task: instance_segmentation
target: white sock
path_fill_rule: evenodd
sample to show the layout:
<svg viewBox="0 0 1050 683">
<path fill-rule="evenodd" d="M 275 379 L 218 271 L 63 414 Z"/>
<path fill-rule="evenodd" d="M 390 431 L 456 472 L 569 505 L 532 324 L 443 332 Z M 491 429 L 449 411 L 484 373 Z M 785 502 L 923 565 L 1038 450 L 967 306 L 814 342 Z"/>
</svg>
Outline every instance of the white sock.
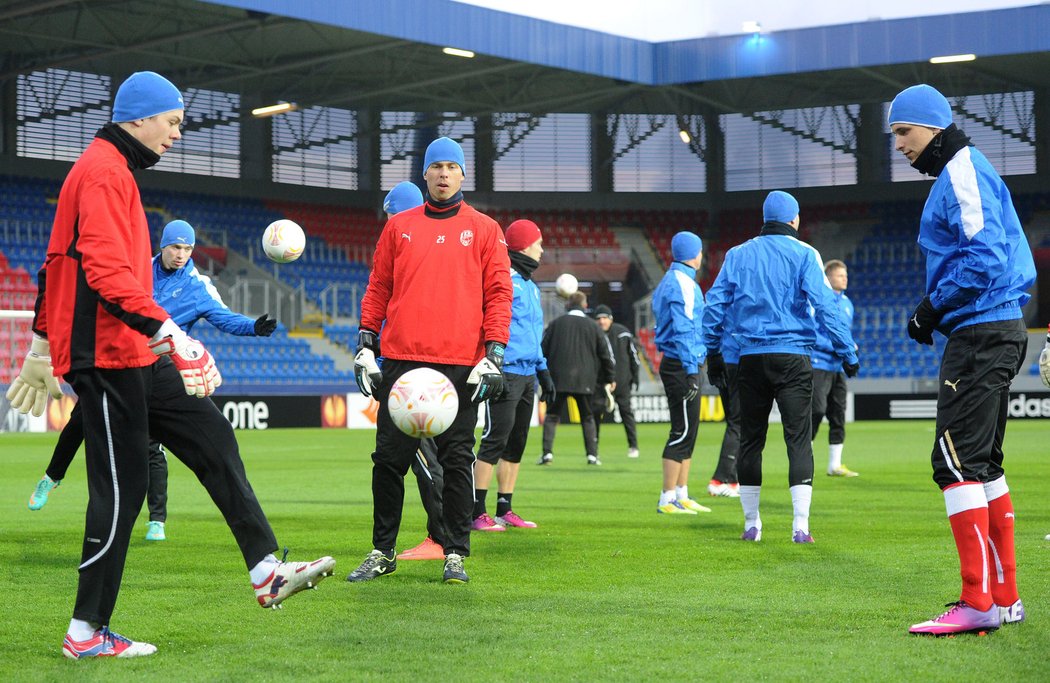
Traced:
<svg viewBox="0 0 1050 683">
<path fill-rule="evenodd" d="M 676 486 L 675 492 L 678 500 L 685 500 L 689 498 L 688 493 L 688 485 L 683 486 Z"/>
<path fill-rule="evenodd" d="M 812 486 L 803 484 L 790 487 L 794 515 L 793 520 L 793 531 L 802 531 L 808 534 L 809 530 L 808 523 L 812 493 Z"/>
<path fill-rule="evenodd" d="M 659 505 L 662 506 L 672 503 L 676 500 L 676 494 L 674 489 L 666 491 L 662 491 Z"/>
<path fill-rule="evenodd" d="M 67 633 L 74 641 L 82 641 L 87 640 L 93 637 L 94 633 L 98 630 L 99 626 L 93 623 L 73 618 L 70 623 Z"/>
<path fill-rule="evenodd" d="M 273 554 L 269 554 L 253 567 L 250 571 L 250 578 L 253 585 L 259 585 L 268 579 L 277 566 L 278 562 L 277 558 Z"/>
<path fill-rule="evenodd" d="M 831 472 L 837 469 L 841 466 L 841 459 L 843 447 L 843 444 L 829 444 L 829 454 L 828 471 Z"/>
<path fill-rule="evenodd" d="M 758 528 L 760 531 L 762 527 L 759 510 L 761 486 L 749 486 L 741 485 L 739 492 L 745 520 L 745 531 L 753 527 Z"/>
</svg>

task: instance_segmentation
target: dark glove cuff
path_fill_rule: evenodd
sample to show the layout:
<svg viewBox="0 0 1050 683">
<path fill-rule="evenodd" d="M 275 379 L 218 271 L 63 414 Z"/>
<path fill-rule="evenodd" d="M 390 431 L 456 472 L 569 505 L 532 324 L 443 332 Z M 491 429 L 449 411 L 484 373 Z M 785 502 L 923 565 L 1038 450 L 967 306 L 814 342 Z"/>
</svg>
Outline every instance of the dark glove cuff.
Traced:
<svg viewBox="0 0 1050 683">
<path fill-rule="evenodd" d="M 358 336 L 358 351 L 364 348 L 371 349 L 376 356 L 381 356 L 379 346 L 379 338 L 376 332 L 365 328 L 360 328 Z"/>
<path fill-rule="evenodd" d="M 506 345 L 497 341 L 488 341 L 485 343 L 486 353 L 486 358 L 490 360 L 498 368 L 502 368 L 505 353 Z"/>
</svg>

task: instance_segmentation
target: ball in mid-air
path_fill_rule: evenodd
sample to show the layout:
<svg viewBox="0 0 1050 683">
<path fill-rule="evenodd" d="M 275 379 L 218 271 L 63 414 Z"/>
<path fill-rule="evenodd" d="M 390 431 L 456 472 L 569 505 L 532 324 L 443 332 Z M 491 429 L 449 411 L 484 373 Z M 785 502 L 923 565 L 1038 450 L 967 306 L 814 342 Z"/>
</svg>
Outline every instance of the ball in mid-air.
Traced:
<svg viewBox="0 0 1050 683">
<path fill-rule="evenodd" d="M 564 298 L 566 298 L 577 292 L 579 287 L 577 278 L 569 273 L 563 273 L 555 280 L 555 287 L 558 294 Z"/>
<path fill-rule="evenodd" d="M 262 247 L 267 258 L 276 263 L 288 263 L 296 260 L 303 254 L 306 239 L 305 234 L 301 227 L 293 221 L 286 219 L 280 219 L 267 226 L 262 237 Z"/>
<path fill-rule="evenodd" d="M 387 399 L 387 405 L 392 420 L 397 427 L 408 436 L 415 438 L 430 438 L 445 432 L 456 418 L 459 408 L 459 399 L 455 387 L 444 374 L 431 368 L 422 367 L 408 371 L 396 380 Z"/>
</svg>

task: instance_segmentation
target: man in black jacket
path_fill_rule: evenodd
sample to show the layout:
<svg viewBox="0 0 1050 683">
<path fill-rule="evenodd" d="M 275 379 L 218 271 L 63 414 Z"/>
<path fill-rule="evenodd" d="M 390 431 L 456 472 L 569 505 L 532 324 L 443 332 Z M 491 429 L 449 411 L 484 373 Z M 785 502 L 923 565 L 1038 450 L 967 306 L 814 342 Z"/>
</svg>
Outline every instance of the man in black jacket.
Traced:
<svg viewBox="0 0 1050 683">
<path fill-rule="evenodd" d="M 640 364 L 633 336 L 630 330 L 623 325 L 615 322 L 610 307 L 603 304 L 596 307 L 594 313 L 598 325 L 604 332 L 612 350 L 615 363 L 615 372 L 614 381 L 610 386 L 612 400 L 618 408 L 625 430 L 628 443 L 627 458 L 635 458 L 639 456 L 636 424 L 630 402 L 631 389 L 638 386 Z M 596 434 L 600 437 L 600 425 L 607 415 L 611 419 L 614 407 L 613 403 L 609 401 L 605 385 L 598 385 L 594 398 L 593 411 L 595 415 Z"/>
<path fill-rule="evenodd" d="M 597 384 L 612 383 L 615 372 L 615 364 L 609 344 L 598 325 L 584 314 L 587 304 L 586 294 L 577 291 L 569 297 L 566 315 L 559 317 L 550 324 L 544 334 L 541 347 L 557 392 L 555 400 L 548 403 L 543 432 L 543 452 L 537 464 L 546 465 L 553 461 L 553 443 L 562 407 L 569 396 L 573 397 L 579 410 L 588 464 L 599 465 L 597 432 L 591 406 L 591 399 Z"/>
</svg>

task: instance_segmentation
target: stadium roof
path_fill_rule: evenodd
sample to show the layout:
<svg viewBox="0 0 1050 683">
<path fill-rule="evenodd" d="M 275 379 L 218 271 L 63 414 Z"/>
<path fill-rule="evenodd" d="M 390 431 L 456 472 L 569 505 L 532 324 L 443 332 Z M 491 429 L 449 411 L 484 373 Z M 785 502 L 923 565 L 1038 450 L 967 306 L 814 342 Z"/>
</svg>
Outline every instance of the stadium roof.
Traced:
<svg viewBox="0 0 1050 683">
<path fill-rule="evenodd" d="M 551 111 L 664 113 L 702 108 L 735 112 L 886 101 L 901 87 L 925 80 L 952 94 L 1041 90 L 1050 84 L 1050 4 L 925 17 L 910 17 L 752 34 L 724 35 L 656 43 L 486 9 L 450 0 L 297 0 L 231 0 L 207 2 L 196 0 L 29 0 L 0 7 L 0 28 L 7 46 L 0 70 L 0 83 L 21 74 L 53 67 L 109 74 L 119 79 L 134 70 L 151 69 L 167 74 L 180 86 L 239 92 L 245 109 L 279 100 L 338 107 L 471 114 Z M 976 62 L 931 66 L 931 56 L 976 53 Z M 478 55 L 471 60 L 442 54 L 443 45 L 472 50 Z"/>
</svg>

